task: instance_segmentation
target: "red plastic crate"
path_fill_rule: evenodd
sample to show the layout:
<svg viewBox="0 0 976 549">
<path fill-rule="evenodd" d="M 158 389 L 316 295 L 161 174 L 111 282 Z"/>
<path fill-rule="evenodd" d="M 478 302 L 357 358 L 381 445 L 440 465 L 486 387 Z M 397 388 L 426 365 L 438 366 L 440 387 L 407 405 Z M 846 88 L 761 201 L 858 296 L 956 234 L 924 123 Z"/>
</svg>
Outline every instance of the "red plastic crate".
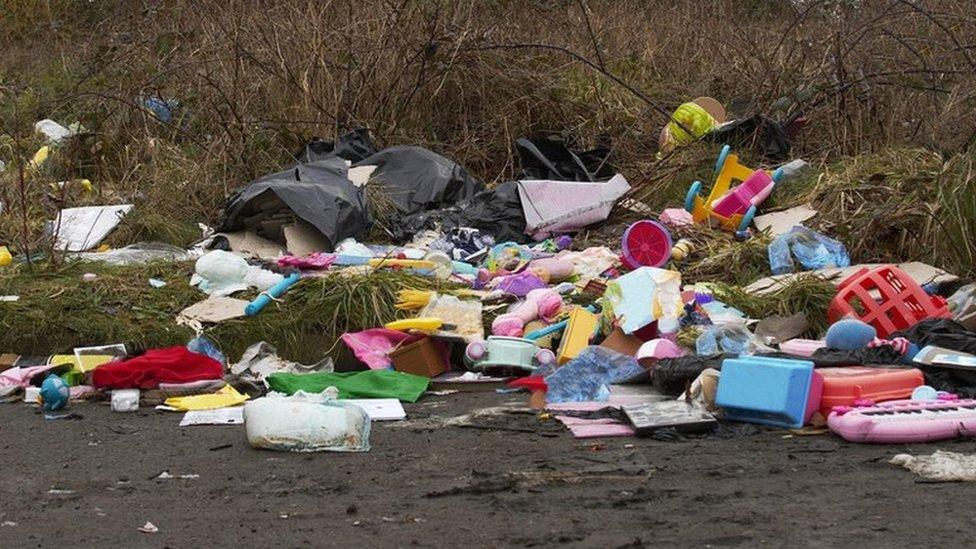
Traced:
<svg viewBox="0 0 976 549">
<path fill-rule="evenodd" d="M 920 321 L 929 318 L 947 318 L 951 315 L 945 300 L 939 296 L 930 296 L 905 272 L 892 265 L 886 265 L 870 270 L 866 268 L 858 271 L 842 282 L 828 309 L 828 318 L 832 323 L 847 316 L 859 319 L 875 327 L 879 337 L 885 338 L 897 331 L 908 328 Z"/>
</svg>

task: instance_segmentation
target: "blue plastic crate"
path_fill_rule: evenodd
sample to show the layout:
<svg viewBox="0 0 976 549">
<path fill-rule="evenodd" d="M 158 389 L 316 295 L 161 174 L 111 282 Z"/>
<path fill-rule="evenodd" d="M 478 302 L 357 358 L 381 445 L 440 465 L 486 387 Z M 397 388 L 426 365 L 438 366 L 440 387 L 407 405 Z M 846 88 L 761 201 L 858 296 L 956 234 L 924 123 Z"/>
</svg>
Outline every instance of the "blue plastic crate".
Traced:
<svg viewBox="0 0 976 549">
<path fill-rule="evenodd" d="M 819 406 L 823 385 L 822 377 L 814 372 L 814 364 L 809 361 L 760 357 L 744 355 L 736 359 L 724 359 L 716 397 L 716 404 L 724 410 L 726 419 L 791 428 L 801 428 Z"/>
</svg>

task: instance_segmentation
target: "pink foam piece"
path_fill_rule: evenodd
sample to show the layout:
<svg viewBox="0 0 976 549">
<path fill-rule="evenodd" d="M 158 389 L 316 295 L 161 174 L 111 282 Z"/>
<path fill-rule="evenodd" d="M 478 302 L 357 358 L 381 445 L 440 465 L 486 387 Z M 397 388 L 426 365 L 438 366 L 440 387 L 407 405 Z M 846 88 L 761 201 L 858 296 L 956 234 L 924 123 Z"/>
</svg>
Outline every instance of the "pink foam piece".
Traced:
<svg viewBox="0 0 976 549">
<path fill-rule="evenodd" d="M 345 333 L 340 336 L 343 341 L 353 352 L 356 357 L 372 369 L 384 369 L 392 366 L 389 356 L 390 352 L 399 346 L 405 345 L 421 339 L 423 336 L 407 334 L 399 331 L 382 328 L 375 328 L 353 333 Z"/>
<path fill-rule="evenodd" d="M 609 418 L 597 419 L 587 419 L 564 416 L 554 416 L 560 421 L 571 431 L 575 438 L 582 439 L 608 437 L 624 437 L 635 436 L 636 433 L 632 426 Z"/>
<path fill-rule="evenodd" d="M 675 227 L 690 225 L 694 224 L 692 214 L 682 208 L 666 208 L 661 214 L 658 219 L 663 224 Z"/>
<path fill-rule="evenodd" d="M 289 256 L 284 256 L 277 259 L 277 265 L 284 267 L 295 267 L 303 269 L 324 269 L 330 267 L 337 257 L 335 254 L 323 253 L 316 252 L 303 257 Z"/>
<path fill-rule="evenodd" d="M 781 343 L 779 347 L 782 352 L 797 356 L 803 356 L 808 357 L 813 355 L 818 349 L 826 347 L 826 342 L 822 340 L 794 339 Z"/>
</svg>

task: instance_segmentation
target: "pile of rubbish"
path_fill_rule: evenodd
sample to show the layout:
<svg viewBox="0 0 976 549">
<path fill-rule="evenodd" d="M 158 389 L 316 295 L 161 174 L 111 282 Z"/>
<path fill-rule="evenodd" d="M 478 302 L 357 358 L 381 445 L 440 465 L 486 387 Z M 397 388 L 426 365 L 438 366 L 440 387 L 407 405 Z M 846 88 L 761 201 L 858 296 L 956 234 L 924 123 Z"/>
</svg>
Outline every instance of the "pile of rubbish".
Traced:
<svg viewBox="0 0 976 549">
<path fill-rule="evenodd" d="M 609 245 L 582 247 L 573 239 L 576 231 L 605 222 L 615 208 L 641 212 L 626 196 L 631 186 L 607 161 L 606 150 L 576 154 L 552 140 L 518 140 L 525 178 L 488 189 L 458 164 L 420 146 L 377 149 L 363 130 L 330 142 L 314 141 L 296 156 L 297 165 L 248 183 L 229 199 L 217 231 L 189 250 L 147 245 L 91 252 L 131 208 L 128 204 L 66 209 L 52 226 L 63 249 L 81 260 L 125 265 L 155 261 L 196 261 L 191 283 L 199 290 L 199 301 L 175 315 L 199 334 L 184 345 L 135 351 L 122 341 L 41 357 L 0 354 L 0 398 L 43 407 L 46 419 L 66 418 L 82 401 L 105 402 L 120 414 L 148 406 L 183 414 L 179 425 L 239 425 L 254 448 L 294 451 L 368 451 L 371 422 L 405 420 L 405 407 L 429 395 L 491 390 L 507 395 L 521 393 L 542 420 L 559 420 L 576 438 L 654 436 L 664 440 L 715 433 L 723 423 L 738 422 L 790 430 L 819 431 L 851 442 L 906 443 L 976 435 L 976 286 L 922 263 L 853 265 L 844 242 L 803 225 L 818 213 L 806 207 L 762 213 L 763 202 L 804 165 L 795 159 L 770 170 L 745 166 L 729 145 L 720 148 L 713 171 L 690 183 L 684 203 L 631 223 Z M 288 360 L 267 342 L 255 342 L 235 363 L 206 334 L 224 322 L 251 322 L 268 307 L 287 309 L 297 287 L 316 279 L 356 276 L 381 271 L 403 272 L 437 282 L 423 287 L 400 287 L 395 306 L 401 318 L 324 343 L 346 346 L 353 361 L 326 359 L 307 365 Z M 679 235 L 704 225 L 729 242 L 767 242 L 768 276 L 735 290 L 687 276 L 697 243 Z M 710 102 L 702 100 L 675 113 L 687 125 L 669 125 L 662 133 L 663 148 L 677 147 L 711 132 L 734 131 Z M 754 303 L 812 279 L 822 296 L 820 308 L 803 306 L 818 300 L 802 296 L 757 319 Z M 766 141 L 767 157 L 788 160 L 786 137 L 775 132 Z M 386 242 L 363 242 L 379 228 Z M 385 214 L 377 214 L 379 196 L 385 196 Z"/>
</svg>

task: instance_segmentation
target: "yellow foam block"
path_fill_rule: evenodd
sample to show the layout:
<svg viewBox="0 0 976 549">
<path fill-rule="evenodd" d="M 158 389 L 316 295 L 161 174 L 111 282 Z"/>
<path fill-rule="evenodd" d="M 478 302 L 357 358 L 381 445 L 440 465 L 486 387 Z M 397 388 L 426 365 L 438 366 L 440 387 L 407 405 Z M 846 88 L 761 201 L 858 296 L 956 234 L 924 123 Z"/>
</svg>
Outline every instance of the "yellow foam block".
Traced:
<svg viewBox="0 0 976 549">
<path fill-rule="evenodd" d="M 169 398 L 164 401 L 165 405 L 175 408 L 179 411 L 211 410 L 235 406 L 243 403 L 250 397 L 240 393 L 231 386 L 227 385 L 216 393 Z"/>
<path fill-rule="evenodd" d="M 79 370 L 83 372 L 89 372 L 101 365 L 115 360 L 117 357 L 110 355 L 81 355 L 80 359 L 74 355 L 52 355 L 48 360 L 49 364 L 72 364 Z"/>
</svg>

